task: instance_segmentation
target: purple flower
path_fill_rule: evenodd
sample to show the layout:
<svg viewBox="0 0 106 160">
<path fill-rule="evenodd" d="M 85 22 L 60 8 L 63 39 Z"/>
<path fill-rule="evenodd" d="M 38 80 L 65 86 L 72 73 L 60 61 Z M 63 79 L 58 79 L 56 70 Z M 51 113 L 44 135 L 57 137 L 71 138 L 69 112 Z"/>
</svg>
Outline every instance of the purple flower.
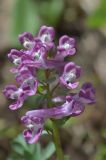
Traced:
<svg viewBox="0 0 106 160">
<path fill-rule="evenodd" d="M 74 55 L 76 52 L 75 39 L 70 37 L 66 35 L 65 35 L 61 37 L 59 41 L 59 46 L 57 46 L 57 54 L 55 58 L 55 59 L 59 59 L 64 60 L 65 57 L 68 56 Z"/>
<path fill-rule="evenodd" d="M 59 46 L 57 47 L 58 51 L 62 52 L 66 52 L 66 55 L 74 55 L 76 51 L 75 46 L 75 39 L 70 37 L 66 35 L 65 35 L 61 37 L 59 41 Z"/>
<path fill-rule="evenodd" d="M 23 58 L 22 64 L 28 67 L 30 67 L 28 66 L 36 68 L 40 69 L 38 68 L 46 69 L 50 69 L 57 68 L 63 66 L 64 66 L 65 62 L 60 61 L 55 59 L 52 59 L 48 58 L 48 53 L 45 47 L 43 46 L 38 46 L 38 47 L 33 49 L 32 53 L 29 55 L 31 55 L 30 59 L 29 57 Z"/>
<path fill-rule="evenodd" d="M 21 67 L 19 71 L 15 76 L 16 81 L 20 84 L 21 84 L 26 80 L 31 77 L 36 77 L 36 70 L 35 70 L 32 68 L 28 68 L 24 66 L 22 67 Z"/>
<path fill-rule="evenodd" d="M 47 47 L 43 45 L 43 44 L 40 39 L 35 38 L 34 40 L 35 44 L 33 48 L 30 50 L 24 50 L 23 52 L 25 56 L 22 57 L 22 61 L 21 65 L 22 64 L 21 66 L 23 67 L 23 65 L 28 67 L 41 68 L 48 68 L 52 66 L 50 65 L 48 66 L 47 62 L 50 60 L 47 60 L 48 52 Z"/>
<path fill-rule="evenodd" d="M 81 88 L 79 94 L 79 98 L 80 96 L 81 101 L 83 101 L 83 103 L 90 104 L 92 104 L 96 102 L 95 99 L 95 89 L 91 83 L 87 82 L 83 84 Z"/>
<path fill-rule="evenodd" d="M 23 43 L 23 45 L 26 49 L 30 49 L 29 50 L 33 48 L 35 43 L 34 40 L 34 38 L 32 34 L 28 32 L 24 32 L 23 34 L 19 35 L 19 40 L 22 45 Z"/>
<path fill-rule="evenodd" d="M 31 57 L 32 56 L 28 55 L 28 52 L 26 53 L 21 50 L 22 51 L 20 51 L 13 49 L 12 49 L 8 55 L 8 57 L 11 62 L 15 64 L 15 67 L 10 70 L 12 73 L 18 73 L 22 70 L 24 69 L 22 68 L 29 68 L 23 64 L 24 61 L 29 59 L 30 61 Z"/>
<path fill-rule="evenodd" d="M 77 102 L 72 96 L 71 98 L 73 99 L 66 101 L 63 105 L 56 107 L 55 107 L 48 109 L 42 109 L 29 111 L 24 115 L 26 116 L 23 116 L 21 120 L 22 120 L 23 123 L 27 128 L 28 129 L 23 132 L 25 138 L 28 143 L 36 143 L 39 139 L 43 130 L 44 122 L 49 118 L 60 119 L 66 117 L 64 116 L 69 116 L 71 117 L 76 116 L 80 114 L 84 111 L 84 107 L 83 103 L 79 102 Z"/>
<path fill-rule="evenodd" d="M 95 99 L 95 89 L 91 83 L 89 82 L 87 82 L 83 84 L 79 92 L 80 93 L 73 93 L 75 94 L 71 93 L 70 95 L 66 96 L 67 101 L 71 101 L 73 99 L 75 99 L 73 100 L 81 103 L 85 105 L 86 104 L 94 104 L 96 102 Z"/>
<path fill-rule="evenodd" d="M 14 49 L 8 54 L 9 59 L 14 63 L 16 67 L 14 67 L 11 71 L 14 73 L 20 72 L 21 68 L 23 68 L 23 66 L 37 68 L 41 68 L 46 69 L 51 68 L 56 68 L 60 67 L 64 65 L 64 62 L 63 62 L 58 59 L 56 59 L 52 58 L 52 59 L 48 56 L 48 52 L 54 45 L 53 38 L 54 40 L 54 29 L 51 27 L 42 26 L 39 32 L 38 37 L 33 37 L 31 33 L 25 32 L 19 36 L 19 40 L 24 46 L 27 50 L 24 50 L 18 51 Z"/>
<path fill-rule="evenodd" d="M 17 66 L 21 64 L 21 59 L 23 55 L 23 53 L 22 52 L 15 49 L 11 49 L 10 53 L 8 55 L 9 60 Z"/>
<path fill-rule="evenodd" d="M 26 95 L 31 96 L 35 94 L 36 94 L 38 85 L 38 82 L 36 78 L 35 77 L 36 75 L 33 69 L 34 68 L 30 68 L 28 69 L 27 67 L 23 67 L 16 75 L 15 78 L 17 82 L 21 85 L 20 88 L 22 88 L 22 89 Z"/>
<path fill-rule="evenodd" d="M 16 99 L 16 102 L 8 107 L 13 110 L 20 108 L 22 106 L 24 101 L 28 96 L 32 96 L 32 95 L 36 94 L 38 85 L 38 81 L 31 75 L 30 71 L 26 70 L 22 70 L 16 77 L 17 82 L 22 85 L 20 87 L 20 88 L 15 87 L 17 86 L 12 85 L 6 86 L 3 92 L 4 92 L 4 95 L 8 98 L 12 99 Z"/>
<path fill-rule="evenodd" d="M 30 77 L 29 77 L 23 81 L 22 85 L 21 86 L 21 87 L 26 95 L 30 96 L 35 95 L 37 91 L 38 83 L 36 79 L 32 76 Z"/>
<path fill-rule="evenodd" d="M 40 29 L 39 34 L 38 32 L 38 37 L 42 42 L 44 45 L 44 46 L 48 47 L 48 49 L 53 47 L 54 46 L 53 39 L 54 41 L 55 32 L 53 27 L 42 26 Z"/>
<path fill-rule="evenodd" d="M 30 115 L 30 116 L 25 115 L 25 117 L 24 115 L 21 119 L 22 123 L 27 127 L 26 131 L 25 129 L 23 133 L 25 139 L 29 144 L 36 143 L 39 139 L 42 133 L 44 124 L 44 120 L 42 118 L 36 117 Z"/>
<path fill-rule="evenodd" d="M 91 83 L 85 83 L 81 88 L 79 93 L 76 93 L 72 94 L 66 96 L 66 98 L 63 96 L 60 97 L 56 97 L 52 100 L 57 100 L 55 101 L 57 104 L 58 100 L 60 102 L 65 102 L 60 106 L 55 107 L 48 109 L 44 109 L 34 110 L 26 112 L 25 116 L 23 116 L 21 120 L 22 120 L 23 123 L 27 128 L 28 129 L 23 132 L 25 138 L 28 143 L 36 143 L 39 139 L 43 130 L 45 121 L 46 120 L 49 118 L 57 119 L 61 119 L 67 116 L 73 117 L 76 116 L 80 115 L 84 110 L 85 108 L 85 104 L 91 104 L 95 103 L 95 90 Z M 62 98 L 62 97 L 63 97 L 63 101 Z M 82 93 L 83 91 L 83 95 Z"/>
<path fill-rule="evenodd" d="M 75 65 L 75 63 L 71 62 L 70 62 L 65 65 L 63 73 L 60 78 L 60 83 L 62 84 L 69 89 L 74 89 L 78 86 L 79 82 L 76 82 L 76 79 L 80 77 L 82 70 L 80 66 Z"/>
<path fill-rule="evenodd" d="M 10 85 L 6 86 L 4 90 L 3 91 L 3 92 L 6 97 L 11 99 L 16 100 L 14 103 L 9 106 L 9 107 L 11 110 L 15 110 L 19 108 L 23 105 L 23 103 L 26 98 L 26 96 L 22 89 L 23 88 L 18 88 L 14 85 Z"/>
</svg>

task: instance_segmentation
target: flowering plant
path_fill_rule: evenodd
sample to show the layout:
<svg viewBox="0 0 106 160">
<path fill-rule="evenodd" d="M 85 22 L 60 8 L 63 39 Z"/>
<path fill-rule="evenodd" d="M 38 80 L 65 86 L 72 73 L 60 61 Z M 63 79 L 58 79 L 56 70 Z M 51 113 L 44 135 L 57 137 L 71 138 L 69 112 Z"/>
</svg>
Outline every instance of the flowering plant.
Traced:
<svg viewBox="0 0 106 160">
<path fill-rule="evenodd" d="M 45 95 L 44 107 L 42 103 L 41 109 L 32 110 L 28 111 L 21 119 L 22 123 L 24 124 L 26 128 L 23 133 L 25 139 L 29 144 L 36 143 L 39 139 L 42 133 L 45 128 L 45 124 L 46 120 L 51 119 L 53 125 L 50 131 L 51 135 L 53 136 L 57 153 L 58 159 L 61 160 L 63 159 L 62 151 L 60 146 L 60 142 L 58 128 L 56 122 L 57 119 L 62 119 L 65 117 L 72 117 L 80 115 L 84 110 L 86 104 L 91 104 L 95 103 L 95 90 L 91 83 L 87 82 L 83 84 L 78 93 L 72 93 L 71 91 L 76 89 L 79 84 L 78 78 L 82 75 L 82 68 L 73 62 L 66 61 L 66 57 L 74 55 L 76 52 L 76 46 L 75 39 L 65 35 L 60 38 L 58 46 L 55 45 L 54 40 L 55 32 L 53 27 L 42 26 L 37 36 L 35 37 L 30 33 L 26 32 L 20 35 L 19 34 L 19 39 L 20 43 L 25 47 L 21 50 L 12 49 L 8 55 L 9 60 L 16 66 L 10 70 L 15 75 L 15 79 L 19 85 L 18 89 L 15 85 L 7 85 L 3 91 L 6 97 L 11 99 L 15 101 L 8 107 L 12 110 L 15 110 L 21 108 L 25 100 L 30 96 L 38 94 Z M 43 82 L 38 76 L 39 69 L 43 71 L 45 75 L 45 79 Z M 53 83 L 51 83 L 50 78 L 53 77 Z M 64 90 L 64 93 L 58 91 L 62 90 L 60 89 Z M 42 86 L 42 90 L 38 89 Z"/>
</svg>

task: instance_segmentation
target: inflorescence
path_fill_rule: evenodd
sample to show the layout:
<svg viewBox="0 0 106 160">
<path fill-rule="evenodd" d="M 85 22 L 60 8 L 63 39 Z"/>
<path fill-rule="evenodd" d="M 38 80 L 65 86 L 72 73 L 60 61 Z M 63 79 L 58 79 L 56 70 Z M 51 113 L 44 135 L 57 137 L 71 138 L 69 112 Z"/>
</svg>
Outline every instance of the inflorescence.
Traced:
<svg viewBox="0 0 106 160">
<path fill-rule="evenodd" d="M 78 79 L 82 73 L 82 68 L 73 62 L 69 62 L 66 58 L 75 54 L 76 52 L 76 48 L 75 39 L 70 37 L 66 35 L 62 36 L 59 40 L 59 43 L 57 47 L 54 43 L 55 32 L 53 27 L 42 26 L 37 36 L 35 37 L 30 33 L 26 32 L 20 35 L 19 36 L 19 42 L 23 45 L 25 49 L 20 50 L 12 49 L 8 55 L 9 60 L 16 66 L 10 70 L 15 76 L 15 78 L 20 87 L 18 88 L 14 85 L 7 85 L 3 91 L 6 97 L 15 101 L 8 107 L 12 110 L 15 110 L 21 108 L 25 100 L 30 96 L 34 95 L 39 94 L 38 90 L 39 86 L 42 86 L 43 84 L 51 86 L 49 89 L 50 94 L 53 89 L 51 83 L 47 82 L 41 83 L 37 76 L 37 72 L 40 70 L 43 70 L 47 76 L 47 72 L 50 76 L 51 71 L 55 71 L 56 79 L 55 81 L 58 83 L 57 87 L 61 87 L 66 90 L 65 95 L 62 94 L 62 93 L 54 97 L 52 93 L 51 100 L 52 106 L 50 107 L 47 103 L 47 108 L 43 108 L 43 106 L 39 109 L 28 111 L 21 119 L 22 123 L 26 126 L 27 130 L 24 130 L 23 134 L 27 142 L 31 144 L 36 143 L 39 139 L 41 135 L 44 128 L 45 121 L 48 119 L 61 119 L 68 116 L 71 117 L 76 116 L 80 114 L 84 111 L 86 104 L 91 104 L 95 103 L 95 90 L 91 83 L 87 82 L 83 84 L 78 93 L 69 93 L 73 90 L 77 88 L 79 84 Z M 48 94 L 45 92 L 42 94 Z"/>
</svg>

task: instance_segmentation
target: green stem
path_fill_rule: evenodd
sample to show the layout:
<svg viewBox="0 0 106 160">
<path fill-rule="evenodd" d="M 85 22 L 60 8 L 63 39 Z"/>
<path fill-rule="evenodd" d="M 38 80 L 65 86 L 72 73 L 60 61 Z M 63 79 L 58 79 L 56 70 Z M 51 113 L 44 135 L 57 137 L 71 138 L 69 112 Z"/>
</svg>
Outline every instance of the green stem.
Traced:
<svg viewBox="0 0 106 160">
<path fill-rule="evenodd" d="M 52 95 L 50 90 L 49 83 L 46 84 L 47 94 L 47 100 L 49 109 L 51 106 L 52 108 L 52 103 L 51 98 L 52 100 Z M 48 81 L 49 75 L 50 74 L 48 70 L 45 71 L 45 76 Z"/>
<path fill-rule="evenodd" d="M 53 125 L 53 137 L 56 149 L 57 156 L 57 160 L 64 160 L 63 153 L 62 151 L 60 139 L 59 132 L 58 128 L 55 121 L 52 121 Z"/>
<path fill-rule="evenodd" d="M 53 137 L 56 149 L 57 159 L 58 160 L 64 160 L 63 152 L 62 151 L 60 139 L 58 127 L 57 126 L 55 120 L 52 120 L 53 128 Z M 52 107 L 52 103 L 51 98 L 52 100 L 52 95 L 53 91 L 57 88 L 59 84 L 57 84 L 55 88 L 51 91 L 50 90 L 49 84 L 47 82 L 47 94 L 48 92 L 47 96 L 48 94 L 47 98 L 48 102 L 48 107 Z M 45 76 L 47 80 L 49 77 L 49 73 L 47 69 L 45 72 Z"/>
</svg>

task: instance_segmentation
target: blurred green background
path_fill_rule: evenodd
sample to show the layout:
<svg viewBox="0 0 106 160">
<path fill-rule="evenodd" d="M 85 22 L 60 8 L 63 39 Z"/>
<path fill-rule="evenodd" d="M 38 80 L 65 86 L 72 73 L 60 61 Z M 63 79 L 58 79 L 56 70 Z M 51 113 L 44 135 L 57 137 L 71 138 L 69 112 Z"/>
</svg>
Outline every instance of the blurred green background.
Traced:
<svg viewBox="0 0 106 160">
<path fill-rule="evenodd" d="M 41 139 L 39 144 L 30 146 L 25 144 L 23 140 L 21 135 L 17 136 L 22 132 L 23 128 L 20 121 L 20 116 L 25 113 L 26 109 L 21 109 L 21 111 L 11 111 L 8 109 L 9 101 L 3 96 L 2 91 L 3 87 L 7 84 L 12 83 L 16 83 L 13 75 L 9 71 L 12 65 L 7 58 L 7 54 L 11 48 L 21 49 L 18 40 L 18 35 L 23 32 L 26 31 L 33 33 L 35 35 L 38 31 L 40 26 L 43 25 L 51 26 L 55 27 L 57 39 L 61 36 L 65 34 L 75 37 L 77 41 L 77 54 L 71 58 L 71 59 L 84 68 L 84 74 L 81 80 L 81 84 L 84 81 L 89 81 L 93 83 L 96 89 L 96 98 L 97 102 L 95 106 L 86 107 L 85 113 L 75 118 L 71 118 L 61 129 L 61 135 L 62 146 L 65 154 L 71 155 L 71 158 L 66 157 L 66 159 L 73 160 L 106 160 L 106 0 L 0 0 L 0 160 L 51 160 L 55 160 L 55 156 L 53 154 L 55 150 L 53 145 L 48 137 L 44 133 L 44 138 Z M 25 105 L 27 109 L 32 109 L 35 105 L 39 106 L 42 102 L 42 97 L 33 97 L 28 99 Z M 48 141 L 49 145 L 50 146 L 46 146 Z M 43 153 L 49 153 L 46 155 Z M 52 158 L 48 158 L 52 155 Z"/>
</svg>

